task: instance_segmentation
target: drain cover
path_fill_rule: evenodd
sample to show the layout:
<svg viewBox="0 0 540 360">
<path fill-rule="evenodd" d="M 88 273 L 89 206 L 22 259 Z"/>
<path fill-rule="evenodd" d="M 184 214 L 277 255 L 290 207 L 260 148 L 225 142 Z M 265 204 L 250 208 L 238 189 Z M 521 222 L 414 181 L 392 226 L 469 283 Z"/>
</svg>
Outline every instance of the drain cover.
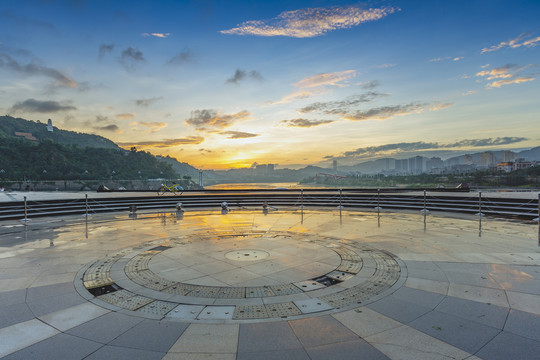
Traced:
<svg viewBox="0 0 540 360">
<path fill-rule="evenodd" d="M 247 249 L 243 250 L 237 250 L 231 251 L 225 254 L 225 258 L 230 260 L 243 261 L 255 261 L 264 259 L 269 257 L 269 253 L 262 250 Z"/>
</svg>

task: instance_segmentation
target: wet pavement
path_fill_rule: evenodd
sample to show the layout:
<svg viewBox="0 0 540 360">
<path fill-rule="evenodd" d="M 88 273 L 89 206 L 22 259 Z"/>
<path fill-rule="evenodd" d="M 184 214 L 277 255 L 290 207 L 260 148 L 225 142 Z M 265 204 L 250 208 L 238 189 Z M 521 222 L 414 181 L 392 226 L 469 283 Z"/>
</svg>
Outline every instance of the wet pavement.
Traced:
<svg viewBox="0 0 540 360">
<path fill-rule="evenodd" d="M 128 213 L 32 219 L 26 226 L 19 221 L 0 221 L 0 356 L 9 359 L 357 359 L 539 359 L 540 350 L 540 253 L 538 224 L 446 213 L 348 211 L 331 208 L 312 208 L 302 211 L 294 208 L 287 211 L 234 210 L 226 215 L 215 209 L 174 213 L 142 213 L 130 218 Z"/>
</svg>

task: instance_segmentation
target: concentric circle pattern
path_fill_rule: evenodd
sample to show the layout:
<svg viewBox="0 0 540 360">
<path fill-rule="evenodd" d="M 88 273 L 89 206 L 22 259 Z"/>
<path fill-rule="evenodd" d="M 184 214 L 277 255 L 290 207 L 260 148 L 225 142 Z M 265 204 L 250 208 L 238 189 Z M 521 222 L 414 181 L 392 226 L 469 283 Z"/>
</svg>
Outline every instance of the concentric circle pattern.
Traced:
<svg viewBox="0 0 540 360">
<path fill-rule="evenodd" d="M 185 321 L 208 321 L 297 318 L 318 313 L 337 312 L 367 303 L 387 294 L 400 285 L 398 281 L 403 274 L 399 261 L 392 255 L 364 244 L 360 241 L 291 232 L 245 232 L 241 234 L 224 234 L 170 239 L 148 242 L 141 246 L 128 248 L 93 263 L 85 269 L 82 278 L 84 287 L 96 297 L 94 302 L 106 306 L 112 306 L 148 317 L 178 319 Z"/>
</svg>

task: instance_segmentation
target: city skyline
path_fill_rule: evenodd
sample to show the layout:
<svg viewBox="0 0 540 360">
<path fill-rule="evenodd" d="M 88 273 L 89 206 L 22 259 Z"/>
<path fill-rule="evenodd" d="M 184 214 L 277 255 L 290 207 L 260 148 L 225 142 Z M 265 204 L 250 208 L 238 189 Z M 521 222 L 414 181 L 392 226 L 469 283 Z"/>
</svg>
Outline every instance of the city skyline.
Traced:
<svg viewBox="0 0 540 360">
<path fill-rule="evenodd" d="M 472 1 L 468 2 L 378 1 L 364 3 L 339 1 L 231 2 L 118 1 L 113 3 L 63 0 L 48 1 L 5 1 L 0 8 L 4 30 L 0 36 L 0 108 L 5 114 L 45 122 L 52 117 L 54 125 L 63 129 L 100 134 L 127 148 L 134 146 L 157 155 L 168 155 L 203 169 L 247 168 L 254 163 L 273 163 L 292 168 L 313 164 L 331 167 L 334 159 L 346 166 L 381 157 L 437 156 L 444 157 L 482 151 L 531 148 L 540 145 L 538 86 L 540 31 L 537 24 L 540 6 L 537 1 Z"/>
</svg>

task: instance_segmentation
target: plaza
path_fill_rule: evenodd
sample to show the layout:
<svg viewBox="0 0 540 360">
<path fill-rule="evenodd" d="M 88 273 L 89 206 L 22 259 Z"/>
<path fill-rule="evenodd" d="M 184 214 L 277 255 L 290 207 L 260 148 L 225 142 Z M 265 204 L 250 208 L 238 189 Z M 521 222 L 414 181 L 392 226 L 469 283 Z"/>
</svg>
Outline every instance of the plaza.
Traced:
<svg viewBox="0 0 540 360">
<path fill-rule="evenodd" d="M 0 225 L 0 356 L 6 359 L 374 359 L 538 359 L 540 355 L 540 254 L 538 224 L 531 222 L 437 212 L 355 210 L 332 207 L 289 208 L 266 212 L 258 208 L 235 209 L 224 213 L 217 207 L 177 213 L 171 210 L 142 212 L 130 217 L 128 212 L 36 218 L 26 223 L 4 220 Z"/>
</svg>

